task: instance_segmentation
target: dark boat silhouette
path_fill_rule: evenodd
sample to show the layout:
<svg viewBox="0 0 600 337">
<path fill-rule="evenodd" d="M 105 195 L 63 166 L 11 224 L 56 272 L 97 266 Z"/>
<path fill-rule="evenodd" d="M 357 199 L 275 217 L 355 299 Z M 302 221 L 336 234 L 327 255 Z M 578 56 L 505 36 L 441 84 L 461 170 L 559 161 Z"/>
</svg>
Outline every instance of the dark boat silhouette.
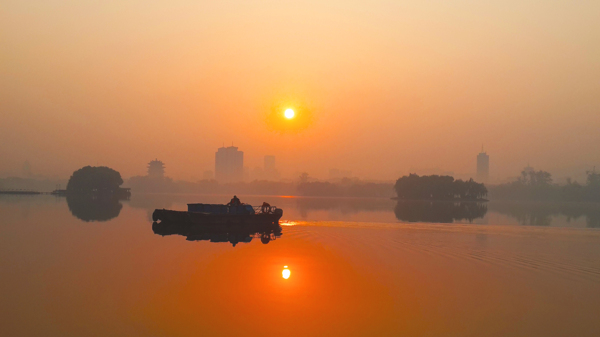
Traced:
<svg viewBox="0 0 600 337">
<path fill-rule="evenodd" d="M 246 225 L 269 224 L 277 224 L 283 213 L 283 210 L 265 203 L 261 206 L 256 207 L 246 204 L 233 205 L 229 204 L 225 205 L 221 204 L 188 204 L 188 211 L 180 211 L 161 209 L 156 209 L 153 213 L 152 218 L 154 222 L 162 222 L 205 225 Z"/>
</svg>

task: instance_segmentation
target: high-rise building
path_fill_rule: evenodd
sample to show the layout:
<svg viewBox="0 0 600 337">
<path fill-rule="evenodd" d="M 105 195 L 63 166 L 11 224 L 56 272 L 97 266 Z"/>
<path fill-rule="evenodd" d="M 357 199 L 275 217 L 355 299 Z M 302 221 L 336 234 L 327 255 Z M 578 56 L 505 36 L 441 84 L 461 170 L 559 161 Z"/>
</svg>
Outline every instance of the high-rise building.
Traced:
<svg viewBox="0 0 600 337">
<path fill-rule="evenodd" d="M 229 147 L 221 147 L 215 154 L 215 177 L 217 181 L 225 183 L 230 182 L 238 182 L 243 181 L 244 177 L 243 152 L 239 151 L 237 147 L 231 146 Z"/>
<path fill-rule="evenodd" d="M 477 159 L 477 173 L 476 177 L 478 182 L 488 182 L 489 178 L 489 154 L 488 156 L 486 152 L 484 152 L 482 147 L 482 152 L 478 154 Z"/>
<path fill-rule="evenodd" d="M 148 170 L 148 176 L 154 178 L 163 178 L 164 176 L 164 164 L 163 162 L 158 160 L 157 158 L 149 163 L 147 168 Z"/>
<path fill-rule="evenodd" d="M 276 167 L 276 161 L 275 156 L 269 155 L 268 155 L 264 157 L 264 171 L 263 169 L 264 178 L 270 180 L 277 180 L 281 177 L 280 176 L 279 172 Z"/>
<path fill-rule="evenodd" d="M 264 170 L 267 171 L 273 171 L 276 169 L 275 160 L 275 156 L 269 155 L 268 155 L 264 157 Z"/>
</svg>

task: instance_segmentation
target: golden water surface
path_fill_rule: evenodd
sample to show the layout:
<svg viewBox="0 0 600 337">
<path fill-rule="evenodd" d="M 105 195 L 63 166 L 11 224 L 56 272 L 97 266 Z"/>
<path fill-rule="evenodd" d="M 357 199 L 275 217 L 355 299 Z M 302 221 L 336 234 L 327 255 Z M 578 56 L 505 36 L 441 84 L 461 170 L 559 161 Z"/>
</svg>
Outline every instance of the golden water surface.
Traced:
<svg viewBox="0 0 600 337">
<path fill-rule="evenodd" d="M 594 229 L 548 228 L 513 226 L 348 221 L 306 221 L 284 217 L 281 236 L 265 244 L 257 237 L 249 243 L 190 241 L 179 235 L 162 236 L 153 233 L 147 209 L 133 207 L 125 202 L 118 216 L 106 222 L 85 222 L 73 217 L 63 199 L 3 200 L 0 204 L 0 324 L 4 336 L 474 336 L 600 336 L 600 230 Z"/>
</svg>

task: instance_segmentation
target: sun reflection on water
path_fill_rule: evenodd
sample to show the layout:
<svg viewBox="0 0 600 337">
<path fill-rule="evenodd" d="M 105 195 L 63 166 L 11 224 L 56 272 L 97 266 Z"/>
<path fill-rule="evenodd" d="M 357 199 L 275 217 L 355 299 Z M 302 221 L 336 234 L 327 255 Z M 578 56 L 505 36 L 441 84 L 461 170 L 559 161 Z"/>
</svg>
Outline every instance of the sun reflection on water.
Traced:
<svg viewBox="0 0 600 337">
<path fill-rule="evenodd" d="M 281 221 L 280 224 L 282 226 L 294 226 L 298 224 L 299 223 L 295 221 L 291 221 L 283 220 L 285 221 Z"/>
</svg>

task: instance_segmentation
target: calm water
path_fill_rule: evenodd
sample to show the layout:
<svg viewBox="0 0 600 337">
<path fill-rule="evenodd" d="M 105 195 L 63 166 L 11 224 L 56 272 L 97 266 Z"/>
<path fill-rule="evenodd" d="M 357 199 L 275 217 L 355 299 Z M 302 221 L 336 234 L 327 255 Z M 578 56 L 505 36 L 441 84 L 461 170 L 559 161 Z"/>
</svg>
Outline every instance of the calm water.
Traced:
<svg viewBox="0 0 600 337">
<path fill-rule="evenodd" d="M 154 208 L 185 209 L 185 202 L 226 202 L 228 197 L 135 195 L 128 201 L 90 204 L 48 196 L 18 197 L 0 196 L 0 336 L 10 336 L 399 336 L 599 336 L 600 330 L 600 231 L 598 227 L 598 204 L 465 204 L 397 203 L 392 200 L 246 197 L 241 200 L 257 204 L 265 200 L 284 209 L 281 231 L 247 237 L 212 236 L 199 233 L 184 236 L 174 233 L 156 234 L 149 217 Z M 288 280 L 281 277 L 285 265 L 291 273 Z"/>
</svg>

